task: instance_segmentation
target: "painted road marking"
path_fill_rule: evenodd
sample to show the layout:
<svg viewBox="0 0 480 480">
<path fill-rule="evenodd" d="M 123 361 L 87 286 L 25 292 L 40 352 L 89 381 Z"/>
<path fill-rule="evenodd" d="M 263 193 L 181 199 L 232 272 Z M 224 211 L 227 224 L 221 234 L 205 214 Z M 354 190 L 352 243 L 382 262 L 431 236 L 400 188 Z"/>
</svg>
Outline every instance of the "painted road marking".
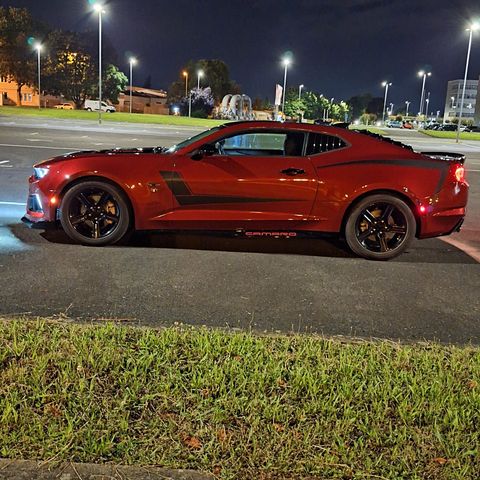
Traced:
<svg viewBox="0 0 480 480">
<path fill-rule="evenodd" d="M 42 149 L 46 149 L 61 150 L 66 151 L 81 150 L 85 148 L 81 147 L 55 147 L 36 145 L 29 145 L 9 144 L 0 144 L 0 147 L 16 147 L 23 148 Z"/>
<path fill-rule="evenodd" d="M 8 165 L 6 164 L 11 162 L 8 160 L 2 160 L 4 161 L 0 161 L 0 167 L 7 168 L 11 168 L 14 166 L 12 165 Z"/>
<path fill-rule="evenodd" d="M 27 141 L 34 142 L 51 142 L 49 143 L 53 142 L 53 140 L 43 139 L 27 139 Z"/>
<path fill-rule="evenodd" d="M 463 242 L 454 238 L 448 237 L 441 237 L 440 239 L 445 242 L 457 248 L 465 253 L 475 260 L 480 264 L 480 250 L 466 242 Z"/>
<path fill-rule="evenodd" d="M 0 205 L 7 205 L 22 206 L 26 206 L 26 203 L 14 202 L 0 201 Z"/>
</svg>

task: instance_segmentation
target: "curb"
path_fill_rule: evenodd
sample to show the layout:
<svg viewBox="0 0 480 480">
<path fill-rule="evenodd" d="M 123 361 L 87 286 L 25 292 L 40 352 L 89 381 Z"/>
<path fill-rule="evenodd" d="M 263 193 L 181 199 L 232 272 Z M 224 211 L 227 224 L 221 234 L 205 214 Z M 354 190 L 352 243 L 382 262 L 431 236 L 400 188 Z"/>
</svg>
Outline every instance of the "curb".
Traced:
<svg viewBox="0 0 480 480">
<path fill-rule="evenodd" d="M 111 464 L 71 463 L 71 462 L 59 464 L 25 460 L 18 460 L 0 459 L 0 480 L 7 480 L 213 480 L 212 476 L 191 470 L 174 470 L 161 468 L 153 466 L 127 466 Z"/>
</svg>

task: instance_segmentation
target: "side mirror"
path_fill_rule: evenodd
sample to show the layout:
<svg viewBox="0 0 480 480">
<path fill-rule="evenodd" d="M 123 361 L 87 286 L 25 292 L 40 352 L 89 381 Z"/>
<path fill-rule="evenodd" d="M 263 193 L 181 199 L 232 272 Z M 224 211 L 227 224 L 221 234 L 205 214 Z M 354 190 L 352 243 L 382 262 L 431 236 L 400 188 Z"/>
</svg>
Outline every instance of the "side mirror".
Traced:
<svg viewBox="0 0 480 480">
<path fill-rule="evenodd" d="M 191 157 L 192 160 L 201 160 L 203 157 L 218 154 L 218 150 L 216 146 L 211 144 L 204 144 L 197 150 L 194 153 Z"/>
</svg>

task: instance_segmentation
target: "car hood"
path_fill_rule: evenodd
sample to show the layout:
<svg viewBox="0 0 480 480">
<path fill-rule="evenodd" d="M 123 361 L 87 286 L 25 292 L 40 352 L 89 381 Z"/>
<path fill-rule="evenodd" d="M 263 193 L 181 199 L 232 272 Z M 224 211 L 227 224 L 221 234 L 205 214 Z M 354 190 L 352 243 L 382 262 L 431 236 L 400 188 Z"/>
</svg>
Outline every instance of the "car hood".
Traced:
<svg viewBox="0 0 480 480">
<path fill-rule="evenodd" d="M 118 148 L 98 150 L 82 150 L 70 152 L 66 154 L 45 160 L 34 165 L 35 167 L 60 162 L 67 160 L 71 160 L 82 157 L 103 156 L 112 156 L 130 154 L 128 155 L 151 154 L 161 154 L 166 152 L 168 148 L 162 147 L 139 147 L 135 148 Z"/>
</svg>

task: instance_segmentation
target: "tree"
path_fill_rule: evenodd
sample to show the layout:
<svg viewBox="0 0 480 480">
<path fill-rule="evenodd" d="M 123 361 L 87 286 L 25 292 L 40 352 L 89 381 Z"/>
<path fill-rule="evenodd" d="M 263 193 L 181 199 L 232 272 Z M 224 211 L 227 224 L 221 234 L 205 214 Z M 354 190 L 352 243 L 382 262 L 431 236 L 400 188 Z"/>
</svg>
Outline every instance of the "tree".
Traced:
<svg viewBox="0 0 480 480">
<path fill-rule="evenodd" d="M 124 91 L 128 83 L 128 79 L 126 75 L 118 69 L 115 65 L 109 64 L 105 69 L 103 89 L 102 96 L 107 100 L 113 103 L 118 103 L 118 97 L 121 92 Z"/>
<path fill-rule="evenodd" d="M 285 96 L 285 103 L 284 114 L 288 117 L 293 118 L 297 118 L 302 117 L 307 108 L 306 102 L 302 99 L 298 99 L 298 91 L 296 87 L 292 87 L 287 90 Z"/>
<path fill-rule="evenodd" d="M 77 108 L 81 107 L 87 97 L 92 95 L 98 91 L 98 75 L 91 48 L 85 41 L 85 35 L 74 32 L 65 32 L 57 30 L 51 33 L 47 40 L 49 48 L 49 52 L 44 62 L 44 81 L 45 89 L 50 93 L 56 95 L 62 95 L 74 102 Z"/>
<path fill-rule="evenodd" d="M 362 114 L 366 113 L 369 105 L 373 98 L 370 93 L 365 93 L 363 94 L 354 96 L 350 98 L 347 102 L 350 107 L 351 114 L 354 119 L 359 118 Z"/>
<path fill-rule="evenodd" d="M 230 75 L 228 67 L 223 60 L 202 60 L 194 61 L 190 60 L 182 70 L 188 72 L 188 89 L 191 89 L 197 85 L 197 72 L 201 70 L 203 73 L 201 80 L 201 86 L 209 86 L 212 94 L 217 103 L 221 101 L 226 94 L 234 94 L 241 93 L 241 87 L 230 79 Z M 173 82 L 168 89 L 168 99 L 170 103 L 175 103 L 182 99 L 185 95 L 185 80 L 183 76 L 180 80 Z"/>
<path fill-rule="evenodd" d="M 35 36 L 38 42 L 42 39 L 46 31 L 46 27 L 34 20 L 28 10 L 23 8 L 4 7 L 0 7 L 0 73 L 5 76 L 10 77 L 17 83 L 17 92 L 19 104 L 21 104 L 21 90 L 24 85 L 34 86 L 36 82 L 36 58 L 33 45 Z"/>
<path fill-rule="evenodd" d="M 214 105 L 214 99 L 210 87 L 198 89 L 194 87 L 191 91 L 191 116 L 199 118 L 207 118 L 212 112 Z M 188 115 L 190 98 L 184 96 L 180 101 L 180 110 L 183 115 Z"/>
<path fill-rule="evenodd" d="M 44 61 L 44 82 L 45 90 L 54 95 L 61 95 L 73 101 L 77 108 L 81 108 L 87 97 L 98 98 L 98 74 L 96 45 L 90 33 L 66 32 L 57 30 L 50 33 L 47 40 L 48 53 Z M 128 82 L 127 77 L 114 65 L 105 61 L 102 76 L 103 76 L 102 97 L 117 104 L 119 93 L 124 90 Z M 106 59 L 114 58 L 113 50 L 109 49 Z"/>
</svg>

